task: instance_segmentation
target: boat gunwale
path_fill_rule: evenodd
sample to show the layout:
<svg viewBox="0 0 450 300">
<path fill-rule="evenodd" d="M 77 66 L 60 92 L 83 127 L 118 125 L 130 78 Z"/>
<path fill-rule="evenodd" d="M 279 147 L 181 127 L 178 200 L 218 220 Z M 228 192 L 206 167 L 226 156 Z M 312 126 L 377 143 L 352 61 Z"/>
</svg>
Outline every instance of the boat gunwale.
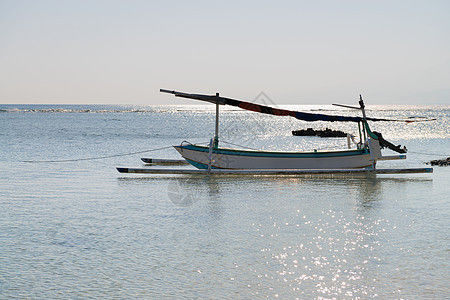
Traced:
<svg viewBox="0 0 450 300">
<path fill-rule="evenodd" d="M 281 151 L 259 150 L 247 149 L 225 148 L 214 148 L 212 152 L 214 154 L 246 156 L 261 157 L 269 157 L 280 158 L 296 158 L 296 154 L 300 158 L 317 158 L 354 156 L 363 155 L 368 155 L 371 153 L 366 149 L 351 149 L 339 150 L 317 151 Z M 172 147 L 177 148 L 183 151 L 183 149 L 202 152 L 209 153 L 209 146 L 205 146 L 192 144 L 182 145 L 174 146 Z"/>
</svg>

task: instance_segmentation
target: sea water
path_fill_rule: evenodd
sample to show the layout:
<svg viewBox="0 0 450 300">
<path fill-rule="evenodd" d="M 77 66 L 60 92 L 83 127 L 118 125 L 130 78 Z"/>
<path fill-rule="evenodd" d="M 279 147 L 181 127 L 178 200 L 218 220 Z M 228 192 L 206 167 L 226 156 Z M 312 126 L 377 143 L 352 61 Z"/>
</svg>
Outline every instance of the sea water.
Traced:
<svg viewBox="0 0 450 300">
<path fill-rule="evenodd" d="M 443 299 L 449 296 L 450 261 L 449 234 L 450 200 L 450 167 L 434 167 L 434 174 L 338 176 L 249 176 L 245 177 L 119 174 L 114 167 L 147 167 L 140 161 L 140 157 L 179 158 L 178 153 L 169 147 L 185 141 L 207 144 L 214 133 L 214 106 L 150 106 L 0 105 L 0 298 L 193 298 L 368 299 Z M 271 150 L 323 150 L 348 147 L 346 138 L 295 137 L 290 131 L 311 127 L 318 129 L 329 128 L 357 134 L 357 124 L 316 122 L 308 123 L 291 118 L 263 115 L 232 108 L 223 108 L 220 120 L 220 145 Z M 435 121 L 415 123 L 387 122 L 371 123 L 372 129 L 381 132 L 386 140 L 409 148 L 408 160 L 379 162 L 379 167 L 426 167 L 426 161 L 450 156 L 450 106 L 369 106 L 367 113 L 370 117 L 405 119 L 412 117 L 436 118 Z M 297 106 L 292 108 L 314 113 L 357 115 L 352 111 L 336 109 L 329 106 Z M 395 155 L 389 150 L 384 150 L 385 155 Z"/>
</svg>

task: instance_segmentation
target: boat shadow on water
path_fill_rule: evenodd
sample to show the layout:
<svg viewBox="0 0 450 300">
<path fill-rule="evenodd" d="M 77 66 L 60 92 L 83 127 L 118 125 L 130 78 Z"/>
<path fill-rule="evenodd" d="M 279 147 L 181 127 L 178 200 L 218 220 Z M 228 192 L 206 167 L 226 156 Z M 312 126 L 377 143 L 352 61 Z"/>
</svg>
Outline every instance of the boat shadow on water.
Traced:
<svg viewBox="0 0 450 300">
<path fill-rule="evenodd" d="M 433 182 L 432 178 L 423 176 L 403 177 L 392 175 L 358 174 L 347 175 L 325 174 L 318 175 L 298 175 L 272 176 L 268 175 L 240 176 L 188 175 L 163 175 L 147 177 L 119 177 L 117 180 L 120 188 L 126 188 L 138 185 L 165 187 L 168 199 L 176 206 L 185 207 L 190 207 L 201 201 L 218 201 L 222 198 L 227 198 L 237 193 L 242 197 L 246 194 L 252 195 L 257 191 L 257 197 L 264 202 L 270 201 L 272 194 L 282 196 L 287 193 L 301 196 L 305 189 L 311 194 L 322 195 L 333 194 L 329 197 L 335 197 L 336 194 L 342 194 L 358 200 L 362 206 L 369 207 L 378 200 L 391 197 L 390 192 L 393 188 L 402 189 L 412 184 L 429 185 Z"/>
</svg>

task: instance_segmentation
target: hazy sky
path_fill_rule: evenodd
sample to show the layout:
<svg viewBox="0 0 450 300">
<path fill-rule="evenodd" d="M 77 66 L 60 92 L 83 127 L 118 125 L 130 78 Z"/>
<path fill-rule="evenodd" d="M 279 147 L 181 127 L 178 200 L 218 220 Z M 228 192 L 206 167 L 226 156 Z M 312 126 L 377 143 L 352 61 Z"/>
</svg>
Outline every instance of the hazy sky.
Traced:
<svg viewBox="0 0 450 300">
<path fill-rule="evenodd" d="M 189 92 L 212 94 L 219 92 L 224 96 L 250 101 L 263 90 L 276 104 L 328 104 L 334 102 L 356 103 L 361 92 L 368 104 L 450 104 L 450 1 L 425 0 L 351 1 L 344 0 L 278 1 L 213 1 L 63 0 L 0 0 L 0 103 L 123 104 L 194 104 L 194 100 L 182 99 L 158 92 L 160 88 Z"/>
</svg>

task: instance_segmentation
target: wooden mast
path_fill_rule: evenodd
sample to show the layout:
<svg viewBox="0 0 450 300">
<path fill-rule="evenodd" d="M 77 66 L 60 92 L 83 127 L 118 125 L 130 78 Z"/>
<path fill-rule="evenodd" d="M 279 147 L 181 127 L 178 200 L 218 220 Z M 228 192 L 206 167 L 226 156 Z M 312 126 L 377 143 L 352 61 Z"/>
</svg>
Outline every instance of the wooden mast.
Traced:
<svg viewBox="0 0 450 300">
<path fill-rule="evenodd" d="M 216 110 L 215 123 L 215 127 L 214 144 L 214 149 L 216 149 L 218 148 L 219 138 L 219 104 L 220 103 L 216 102 Z M 219 97 L 219 93 L 216 93 L 216 97 Z"/>
</svg>

